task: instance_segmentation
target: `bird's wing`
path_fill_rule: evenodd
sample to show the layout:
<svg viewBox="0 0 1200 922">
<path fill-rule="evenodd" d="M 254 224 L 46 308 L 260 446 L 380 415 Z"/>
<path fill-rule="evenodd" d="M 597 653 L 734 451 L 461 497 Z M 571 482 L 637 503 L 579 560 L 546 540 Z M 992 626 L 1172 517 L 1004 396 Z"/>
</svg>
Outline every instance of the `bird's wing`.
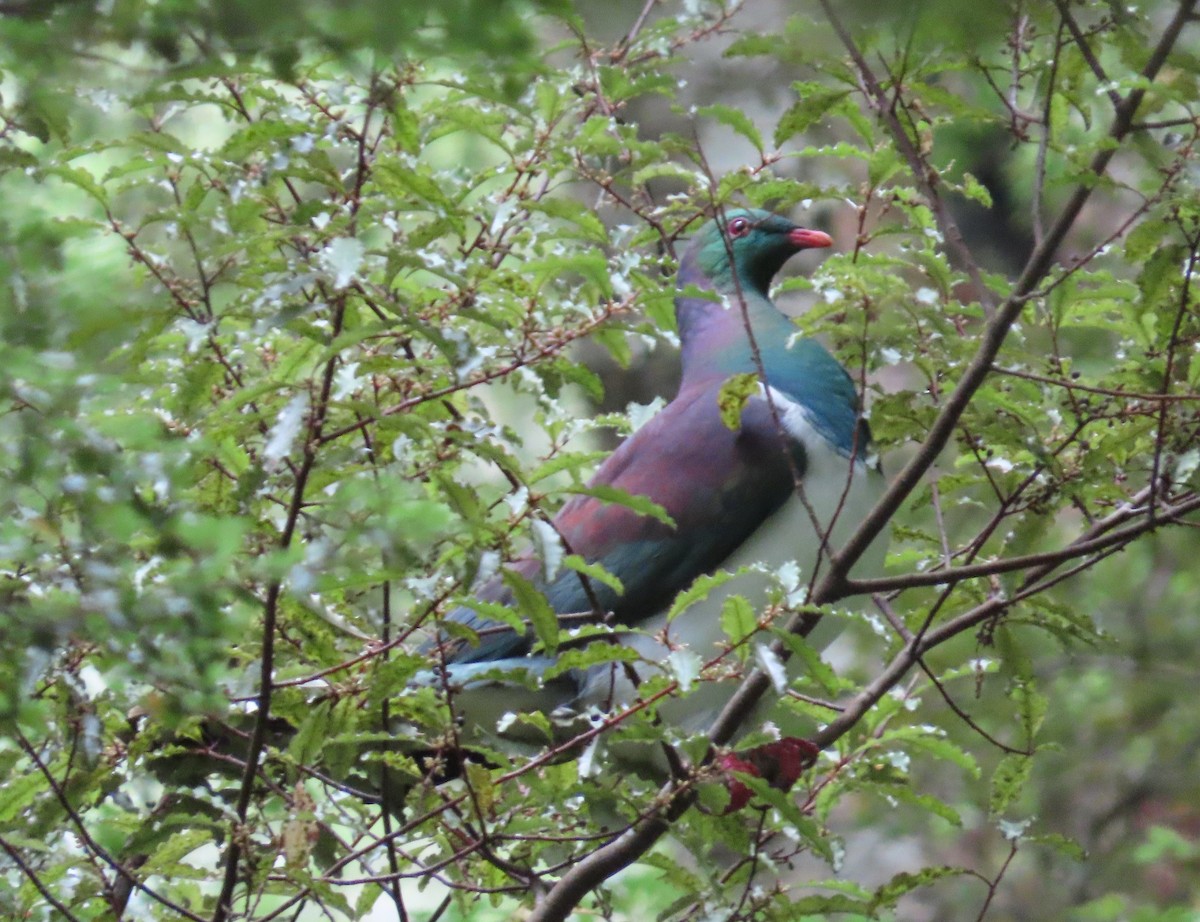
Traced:
<svg viewBox="0 0 1200 922">
<path fill-rule="evenodd" d="M 787 500 L 794 487 L 793 472 L 803 475 L 805 459 L 802 447 L 779 431 L 764 400 L 748 401 L 738 431 L 731 431 L 721 419 L 717 398 L 721 380 L 685 390 L 606 460 L 590 483 L 649 498 L 664 509 L 675 525 L 589 495 L 574 496 L 553 520 L 569 551 L 600 565 L 622 582 L 622 594 L 596 580 L 589 581 L 591 593 L 604 611 L 597 614 L 581 575 L 565 570 L 549 586 L 540 586 L 557 614 L 583 614 L 590 621 L 611 610 L 617 623 L 633 626 L 664 609 L 678 592 L 688 587 L 697 576 L 715 569 Z M 522 656 L 532 648 L 533 635 L 518 633 L 463 607 L 447 616 L 481 634 L 478 645 L 442 640 L 447 663 L 481 663 Z M 476 597 L 488 602 L 512 603 L 511 591 L 498 578 L 481 589 Z M 511 566 L 530 579 L 538 570 L 537 561 L 525 557 Z"/>
</svg>

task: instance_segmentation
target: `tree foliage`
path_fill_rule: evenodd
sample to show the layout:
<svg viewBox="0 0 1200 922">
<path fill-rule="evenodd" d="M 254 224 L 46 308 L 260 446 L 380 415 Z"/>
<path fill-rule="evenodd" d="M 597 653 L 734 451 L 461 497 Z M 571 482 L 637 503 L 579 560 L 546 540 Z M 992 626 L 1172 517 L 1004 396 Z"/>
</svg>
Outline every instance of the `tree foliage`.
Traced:
<svg viewBox="0 0 1200 922">
<path fill-rule="evenodd" d="M 361 919 L 378 902 L 400 919 L 432 914 L 563 919 L 581 904 L 606 917 L 888 919 L 902 901 L 943 906 L 946 919 L 1020 904 L 1003 886 L 1027 856 L 1061 869 L 1098 845 L 1126 795 L 1148 812 L 1128 822 L 1129 848 L 1104 847 L 1092 867 L 1152 866 L 1194 883 L 1196 813 L 1170 814 L 1194 783 L 1182 769 L 1154 774 L 1158 746 L 1184 767 L 1200 736 L 1194 715 L 1169 735 L 1143 735 L 1138 723 L 1168 713 L 1182 686 L 1153 672 L 1200 643 L 1187 614 L 1200 492 L 1200 318 L 1194 286 L 1200 236 L 1195 0 L 1104 6 L 1043 1 L 962 12 L 958 4 L 807 6 L 766 22 L 736 5 L 689 2 L 629 9 L 617 38 L 567 5 L 474 3 L 14 3 L 0 3 L 4 71 L 0 272 L 5 277 L 0 416 L 1 767 L 0 912 L 11 918 Z M 462 763 L 450 700 L 410 680 L 429 665 L 418 644 L 479 580 L 532 545 L 547 567 L 612 578 L 557 546 L 547 516 L 587 482 L 603 430 L 630 431 L 646 410 L 590 415 L 606 384 L 578 348 L 599 345 L 621 366 L 668 361 L 676 245 L 706 213 L 748 202 L 829 224 L 839 252 L 781 286 L 782 300 L 807 307 L 797 326 L 830 342 L 863 389 L 893 487 L 834 565 L 814 576 L 783 569 L 767 610 L 727 603 L 730 652 L 715 664 L 684 656 L 638 700 L 564 746 L 487 750 Z M 795 726 L 825 753 L 790 796 L 750 778 L 761 811 L 724 815 L 712 757 L 770 683 L 757 650 L 770 643 L 806 665 L 789 703 Z M 1031 903 L 1048 917 L 1174 919 L 1169 894 L 1070 871 L 1079 886 Z M 746 677 L 740 695 L 707 734 L 688 738 L 655 722 L 656 705 L 730 670 Z M 614 738 L 661 741 L 675 756 L 667 782 L 606 769 L 602 748 Z M 863 828 L 924 843 L 882 880 L 859 874 Z M 819 618 L 843 619 L 858 651 L 831 663 L 802 640 Z M 882 528 L 892 531 L 888 576 L 850 583 L 845 568 Z M 516 583 L 517 611 L 549 649 L 560 632 L 536 588 Z M 720 73 L 768 74 L 771 105 L 760 110 L 721 86 Z M 1130 758 L 1141 785 L 1115 790 L 1102 767 Z M 601 641 L 567 653 L 575 666 L 623 655 Z M 1086 800 L 1093 786 L 1105 803 L 1078 806 L 1090 829 L 1052 807 Z M 865 614 L 844 601 L 866 592 Z"/>
</svg>

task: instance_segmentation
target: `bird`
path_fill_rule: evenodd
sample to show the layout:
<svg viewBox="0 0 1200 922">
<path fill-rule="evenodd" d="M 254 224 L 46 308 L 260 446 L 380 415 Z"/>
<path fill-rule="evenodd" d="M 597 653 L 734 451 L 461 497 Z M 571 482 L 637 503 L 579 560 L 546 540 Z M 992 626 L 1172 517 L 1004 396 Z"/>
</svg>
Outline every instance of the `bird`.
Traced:
<svg viewBox="0 0 1200 922">
<path fill-rule="evenodd" d="M 424 649 L 435 664 L 415 681 L 447 693 L 464 739 L 545 744 L 545 721 L 514 721 L 514 715 L 541 712 L 562 739 L 636 699 L 641 684 L 657 675 L 677 676 L 680 663 L 711 663 L 730 647 L 720 614 L 731 593 L 742 595 L 758 613 L 765 605 L 768 572 L 794 561 L 807 584 L 854 531 L 886 484 L 854 382 L 842 364 L 817 340 L 803 335 L 769 298 L 770 284 L 789 257 L 804 250 L 832 246 L 832 237 L 765 210 L 730 209 L 703 224 L 678 262 L 675 308 L 682 368 L 678 394 L 600 464 L 584 493 L 571 497 L 550 522 L 564 549 L 616 578 L 592 580 L 569 568 L 548 577 L 533 553 L 507 564 L 514 578 L 495 577 L 477 590 L 473 600 L 449 613 Z M 557 648 L 539 641 L 538 632 L 514 627 L 514 618 L 494 618 L 496 605 L 519 607 L 513 586 L 531 587 L 542 593 L 564 629 L 608 624 L 608 640 L 622 647 L 614 661 L 566 669 L 559 659 L 572 646 L 568 631 Z M 696 681 L 688 694 L 671 695 L 657 707 L 658 718 L 684 734 L 703 732 L 738 685 L 736 670 L 726 670 L 726 681 Z M 738 575 L 668 620 L 672 603 L 699 578 L 722 569 Z M 885 540 L 877 538 L 851 575 L 880 567 Z M 649 514 L 632 503 L 607 501 L 618 495 L 646 498 L 665 514 Z M 757 761 L 752 753 L 724 764 L 742 771 Z"/>
</svg>

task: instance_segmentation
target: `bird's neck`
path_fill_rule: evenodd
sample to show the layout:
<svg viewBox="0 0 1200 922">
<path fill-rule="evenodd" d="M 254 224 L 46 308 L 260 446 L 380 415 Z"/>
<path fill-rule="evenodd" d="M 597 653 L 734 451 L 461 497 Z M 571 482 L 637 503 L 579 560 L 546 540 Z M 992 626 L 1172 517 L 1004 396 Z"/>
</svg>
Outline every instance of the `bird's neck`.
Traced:
<svg viewBox="0 0 1200 922">
<path fill-rule="evenodd" d="M 856 388 L 842 365 L 817 341 L 801 336 L 791 320 L 779 312 L 765 292 L 753 286 L 743 286 L 740 291 L 724 291 L 699 273 L 680 272 L 680 294 L 675 301 L 681 344 L 682 371 L 681 390 L 716 387 L 733 375 L 745 373 L 764 374 L 767 382 L 788 399 L 804 407 L 812 424 L 844 453 L 851 450 L 858 430 L 859 402 Z M 692 285 L 717 294 L 719 301 L 685 295 L 684 291 Z"/>
<path fill-rule="evenodd" d="M 790 321 L 775 308 L 765 291 L 750 282 L 737 286 L 731 281 L 715 284 L 698 271 L 681 271 L 679 281 L 681 290 L 693 286 L 710 292 L 721 300 L 716 301 L 682 294 L 677 298 L 676 309 L 681 345 L 684 386 L 712 377 L 726 378 L 734 374 L 757 371 L 756 350 L 770 374 L 768 359 L 777 349 L 784 348 L 797 331 Z"/>
</svg>

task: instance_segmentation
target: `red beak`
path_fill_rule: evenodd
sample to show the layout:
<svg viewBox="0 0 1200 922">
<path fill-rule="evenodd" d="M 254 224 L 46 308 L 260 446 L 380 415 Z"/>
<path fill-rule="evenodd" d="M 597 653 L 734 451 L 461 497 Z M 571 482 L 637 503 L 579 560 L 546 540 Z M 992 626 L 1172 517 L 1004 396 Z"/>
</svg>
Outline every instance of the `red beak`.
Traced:
<svg viewBox="0 0 1200 922">
<path fill-rule="evenodd" d="M 802 228 L 795 228 L 789 232 L 788 237 L 791 243 L 799 249 L 818 248 L 830 247 L 833 242 L 829 235 L 821 231 Z"/>
</svg>

